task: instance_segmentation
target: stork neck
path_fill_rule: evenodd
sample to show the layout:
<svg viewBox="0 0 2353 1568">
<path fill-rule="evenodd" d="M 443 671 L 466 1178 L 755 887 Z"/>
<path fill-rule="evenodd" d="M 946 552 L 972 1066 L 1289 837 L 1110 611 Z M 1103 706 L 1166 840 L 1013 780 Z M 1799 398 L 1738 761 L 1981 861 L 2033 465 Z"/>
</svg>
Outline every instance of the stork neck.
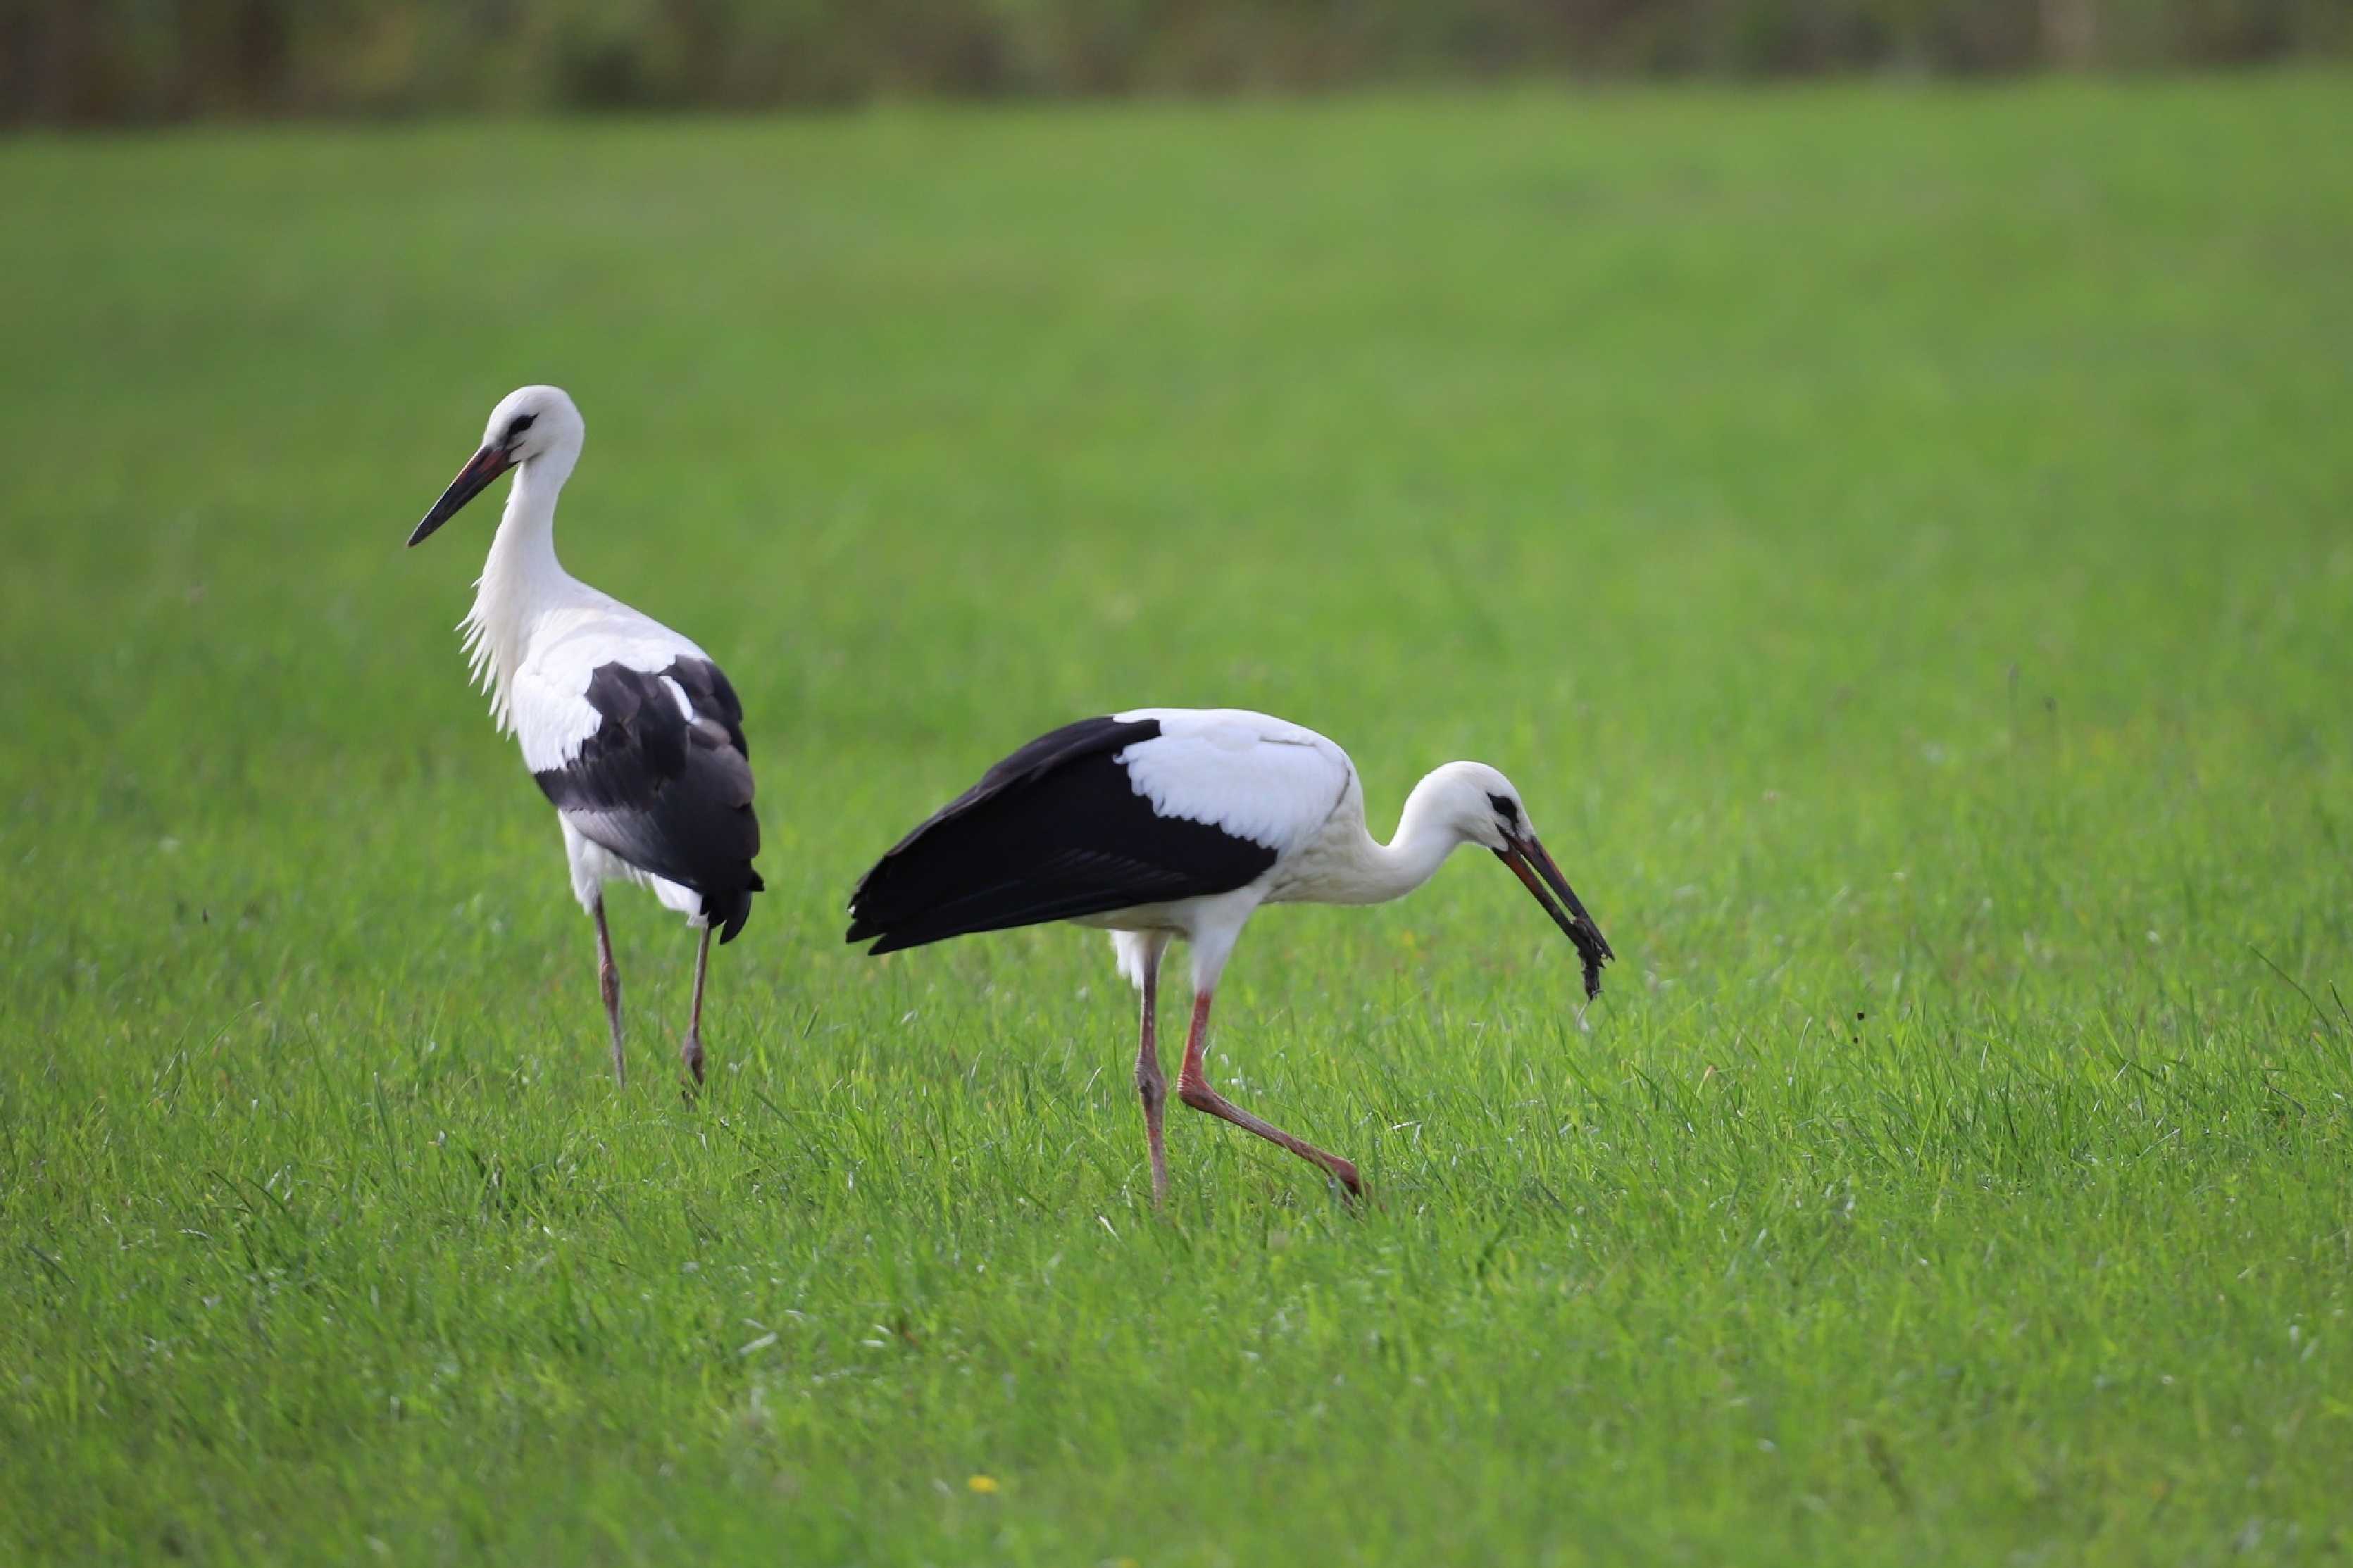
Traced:
<svg viewBox="0 0 2353 1568">
<path fill-rule="evenodd" d="M 502 517 L 492 540 L 478 585 L 476 599 L 464 627 L 475 678 L 491 694 L 492 714 L 502 728 L 512 728 L 510 686 L 523 657 L 531 626 L 540 613 L 561 605 L 578 585 L 560 566 L 552 536 L 556 500 L 572 465 L 569 458 L 556 453 L 528 460 L 516 469 Z"/>
<path fill-rule="evenodd" d="M 556 501 L 569 468 L 543 472 L 543 459 L 535 458 L 517 468 L 501 522 L 494 535 L 480 584 L 481 606 L 523 615 L 539 606 L 539 601 L 568 582 L 555 553 L 553 534 Z"/>
<path fill-rule="evenodd" d="M 1351 880 L 1351 902 L 1380 902 L 1404 896 L 1426 883 L 1464 839 L 1445 821 L 1434 774 L 1419 784 L 1405 804 L 1396 834 L 1388 843 L 1381 844 L 1365 833 Z"/>
</svg>

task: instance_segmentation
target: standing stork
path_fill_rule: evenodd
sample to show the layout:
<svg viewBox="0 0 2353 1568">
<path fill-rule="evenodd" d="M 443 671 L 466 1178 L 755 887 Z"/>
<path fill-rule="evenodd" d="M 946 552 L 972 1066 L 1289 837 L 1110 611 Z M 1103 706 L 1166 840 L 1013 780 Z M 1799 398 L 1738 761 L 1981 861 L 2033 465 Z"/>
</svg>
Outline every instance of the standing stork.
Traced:
<svg viewBox="0 0 2353 1568">
<path fill-rule="evenodd" d="M 539 384 L 512 391 L 492 409 L 481 445 L 408 537 L 417 545 L 504 472 L 516 475 L 462 629 L 474 679 L 487 689 L 499 730 L 517 735 L 525 763 L 559 816 L 575 895 L 596 923 L 599 976 L 617 1080 L 627 1081 L 619 988 L 602 891 L 607 881 L 640 882 L 702 931 L 682 1061 L 699 1084 L 704 1076 L 700 1026 L 712 931 L 724 943 L 738 935 L 764 883 L 752 865 L 760 840 L 740 703 L 725 675 L 694 642 L 566 574 L 552 543 L 555 502 L 583 448 L 585 422 L 562 389 Z"/>
<path fill-rule="evenodd" d="M 1356 1166 L 1235 1106 L 1208 1083 L 1203 1058 L 1213 992 L 1246 921 L 1262 903 L 1374 904 L 1400 897 L 1425 883 L 1457 847 L 1484 846 L 1510 867 L 1579 952 L 1587 998 L 1599 994 L 1601 965 L 1615 954 L 1535 835 L 1516 789 L 1497 769 L 1473 762 L 1451 762 L 1424 777 L 1408 797 L 1395 838 L 1384 846 L 1367 833 L 1358 774 L 1343 749 L 1319 733 L 1254 711 L 1146 709 L 1075 721 L 1021 747 L 890 850 L 864 877 L 850 900 L 848 942 L 873 941 L 875 955 L 970 933 L 1064 919 L 1111 931 L 1119 969 L 1143 994 L 1135 1081 L 1144 1107 L 1155 1204 L 1167 1188 L 1162 1119 L 1166 1090 L 1155 1038 L 1157 972 L 1167 944 L 1180 935 L 1191 943 L 1194 1010 L 1176 1093 L 1186 1104 L 1235 1124 L 1316 1164 L 1355 1196 L 1362 1191 Z"/>
</svg>

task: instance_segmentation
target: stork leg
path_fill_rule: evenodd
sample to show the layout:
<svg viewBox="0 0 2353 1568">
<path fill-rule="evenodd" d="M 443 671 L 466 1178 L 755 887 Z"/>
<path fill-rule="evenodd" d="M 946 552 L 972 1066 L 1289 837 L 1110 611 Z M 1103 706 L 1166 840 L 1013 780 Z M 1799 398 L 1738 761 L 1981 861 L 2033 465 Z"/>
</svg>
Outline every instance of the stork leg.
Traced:
<svg viewBox="0 0 2353 1568">
<path fill-rule="evenodd" d="M 626 1085 L 626 1068 L 619 977 L 613 955 L 603 900 L 599 892 L 592 907 L 597 939 L 599 986 L 608 1021 L 613 1068 L 617 1084 Z"/>
<path fill-rule="evenodd" d="M 1160 951 L 1155 947 L 1147 949 L 1143 969 L 1140 1037 L 1134 1080 L 1142 1101 L 1147 1134 L 1155 1208 L 1165 1202 L 1167 1180 L 1164 1137 L 1165 1079 L 1159 1061 L 1156 1042 L 1156 994 Z"/>
<path fill-rule="evenodd" d="M 681 1047 L 681 1058 L 696 1084 L 700 1085 L 704 1079 L 704 1054 L 700 1037 L 700 1027 L 712 935 L 712 929 L 707 925 L 702 928 L 693 984 L 690 1026 Z"/>
<path fill-rule="evenodd" d="M 1356 1169 L 1349 1161 L 1318 1148 L 1237 1107 L 1216 1091 L 1208 1082 L 1202 1064 L 1212 998 L 1208 992 L 1198 994 L 1178 1087 L 1179 1098 L 1188 1106 L 1218 1117 L 1282 1147 L 1323 1169 L 1340 1183 L 1352 1198 L 1361 1196 L 1361 1185 Z"/>
</svg>

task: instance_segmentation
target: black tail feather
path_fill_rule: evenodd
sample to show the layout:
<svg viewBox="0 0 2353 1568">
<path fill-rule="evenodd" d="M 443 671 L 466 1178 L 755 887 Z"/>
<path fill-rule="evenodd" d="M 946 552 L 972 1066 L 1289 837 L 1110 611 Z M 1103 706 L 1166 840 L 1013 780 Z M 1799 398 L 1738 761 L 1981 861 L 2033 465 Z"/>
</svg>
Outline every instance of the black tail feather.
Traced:
<svg viewBox="0 0 2353 1568">
<path fill-rule="evenodd" d="M 705 923 L 719 927 L 719 941 L 722 945 L 733 941 L 744 928 L 751 913 L 753 895 L 765 890 L 764 879 L 753 870 L 744 885 L 732 893 L 702 892 L 702 907 Z"/>
<path fill-rule="evenodd" d="M 846 942 L 877 941 L 871 952 L 881 954 L 965 934 L 1073 918 L 1227 891 L 1261 876 L 1275 858 L 1273 849 L 1202 822 L 1158 815 L 1118 760 L 1124 748 L 1156 738 L 1158 721 L 1097 719 L 1068 726 L 1025 747 L 991 770 L 979 784 L 902 839 L 869 871 L 851 897 Z"/>
</svg>

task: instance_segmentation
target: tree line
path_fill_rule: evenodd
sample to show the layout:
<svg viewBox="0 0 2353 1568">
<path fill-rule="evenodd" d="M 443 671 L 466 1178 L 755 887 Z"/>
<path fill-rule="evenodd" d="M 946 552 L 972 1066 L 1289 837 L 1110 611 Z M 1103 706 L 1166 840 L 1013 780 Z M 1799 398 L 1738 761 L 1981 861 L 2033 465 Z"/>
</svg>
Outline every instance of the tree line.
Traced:
<svg viewBox="0 0 2353 1568">
<path fill-rule="evenodd" d="M 0 122 L 87 124 L 281 117 L 844 105 L 881 97 L 1084 97 L 1316 90 L 1366 84 L 1541 76 L 1757 78 L 1862 71 L 1970 74 L 2042 69 L 2129 69 L 2353 56 L 2353 0 L 0 0 Z"/>
</svg>

